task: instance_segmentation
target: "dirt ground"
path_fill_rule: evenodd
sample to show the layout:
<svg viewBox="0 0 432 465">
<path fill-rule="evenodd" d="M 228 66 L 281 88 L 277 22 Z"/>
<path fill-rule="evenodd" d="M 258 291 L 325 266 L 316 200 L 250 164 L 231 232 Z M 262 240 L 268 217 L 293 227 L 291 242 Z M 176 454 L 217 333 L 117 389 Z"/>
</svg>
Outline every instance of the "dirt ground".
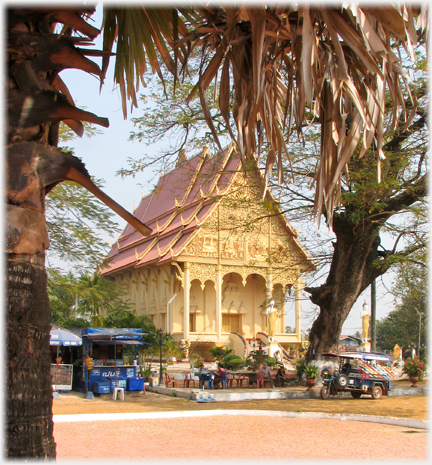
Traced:
<svg viewBox="0 0 432 465">
<path fill-rule="evenodd" d="M 429 431 L 381 424 L 309 418 L 255 417 L 241 415 L 241 410 L 268 410 L 288 412 L 317 412 L 374 415 L 428 420 L 428 398 L 424 396 L 386 397 L 376 400 L 370 398 L 354 399 L 339 399 L 334 397 L 324 401 L 320 399 L 253 400 L 234 402 L 199 403 L 181 398 L 148 392 L 144 394 L 126 393 L 124 401 L 113 401 L 111 395 L 103 395 L 90 399 L 85 399 L 84 394 L 74 393 L 60 394 L 60 399 L 53 401 L 53 415 L 101 413 L 165 412 L 199 410 L 238 410 L 240 415 L 211 417 L 77 422 L 55 423 L 54 434 L 57 445 L 57 461 L 113 461 L 124 460 L 151 463 L 190 461 L 216 462 L 221 461 L 258 461 L 262 462 L 278 460 L 350 460 L 357 459 L 369 461 L 396 460 L 414 461 L 429 459 Z"/>
</svg>

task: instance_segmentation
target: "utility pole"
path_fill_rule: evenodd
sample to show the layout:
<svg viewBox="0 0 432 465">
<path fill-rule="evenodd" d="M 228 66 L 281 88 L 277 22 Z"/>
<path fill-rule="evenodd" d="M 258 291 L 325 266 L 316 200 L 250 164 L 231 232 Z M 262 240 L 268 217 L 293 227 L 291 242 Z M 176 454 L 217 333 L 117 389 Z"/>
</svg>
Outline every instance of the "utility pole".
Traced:
<svg viewBox="0 0 432 465">
<path fill-rule="evenodd" d="M 376 351 L 376 282 L 374 278 L 371 284 L 371 349 L 373 352 Z"/>
</svg>

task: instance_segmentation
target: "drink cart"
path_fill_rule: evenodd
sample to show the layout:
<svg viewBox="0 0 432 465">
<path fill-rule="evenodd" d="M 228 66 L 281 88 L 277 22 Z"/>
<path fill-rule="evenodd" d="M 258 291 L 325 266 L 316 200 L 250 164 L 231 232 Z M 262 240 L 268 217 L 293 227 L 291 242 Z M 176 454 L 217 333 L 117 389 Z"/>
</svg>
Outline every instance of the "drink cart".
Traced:
<svg viewBox="0 0 432 465">
<path fill-rule="evenodd" d="M 136 363 L 137 347 L 148 343 L 141 341 L 143 334 L 141 329 L 137 328 L 83 328 L 81 332 L 83 343 L 83 351 L 84 361 L 83 366 L 86 391 L 100 394 L 113 392 L 117 388 L 121 388 L 124 390 L 143 390 L 144 378 L 137 378 L 137 367 Z M 134 362 L 131 363 L 123 357 L 123 350 L 126 345 L 131 345 L 135 346 Z"/>
</svg>

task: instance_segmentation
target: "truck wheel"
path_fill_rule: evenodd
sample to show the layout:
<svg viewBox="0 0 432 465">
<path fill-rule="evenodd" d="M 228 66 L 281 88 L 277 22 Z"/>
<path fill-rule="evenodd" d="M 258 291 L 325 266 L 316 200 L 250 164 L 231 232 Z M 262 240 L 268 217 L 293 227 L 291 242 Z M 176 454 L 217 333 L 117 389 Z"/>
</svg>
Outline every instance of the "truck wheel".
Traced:
<svg viewBox="0 0 432 465">
<path fill-rule="evenodd" d="M 341 374 L 337 377 L 336 381 L 337 385 L 341 388 L 345 388 L 347 386 L 348 382 L 348 378 L 346 375 L 342 374 Z"/>
<path fill-rule="evenodd" d="M 330 391 L 329 386 L 325 385 L 323 386 L 322 387 L 320 393 L 322 399 L 324 400 L 328 399 L 330 395 Z"/>
<path fill-rule="evenodd" d="M 375 399 L 380 399 L 382 396 L 382 390 L 381 386 L 377 385 L 375 385 L 372 390 L 372 398 Z"/>
<path fill-rule="evenodd" d="M 353 398 L 358 399 L 361 397 L 362 393 L 353 391 L 352 390 L 351 394 Z"/>
</svg>

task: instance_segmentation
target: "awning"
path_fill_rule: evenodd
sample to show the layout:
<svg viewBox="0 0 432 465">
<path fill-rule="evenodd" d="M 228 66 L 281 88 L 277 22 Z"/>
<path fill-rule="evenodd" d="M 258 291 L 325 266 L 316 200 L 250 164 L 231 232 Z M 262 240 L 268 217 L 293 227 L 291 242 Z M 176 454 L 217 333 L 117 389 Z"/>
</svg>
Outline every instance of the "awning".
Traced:
<svg viewBox="0 0 432 465">
<path fill-rule="evenodd" d="M 114 343 L 115 341 L 116 345 L 150 345 L 152 344 L 150 344 L 142 341 L 130 340 L 125 340 L 117 339 L 115 338 L 111 340 L 101 339 L 94 339 L 92 338 L 90 339 L 92 343 L 96 343 L 100 345 L 110 345 Z"/>
</svg>

